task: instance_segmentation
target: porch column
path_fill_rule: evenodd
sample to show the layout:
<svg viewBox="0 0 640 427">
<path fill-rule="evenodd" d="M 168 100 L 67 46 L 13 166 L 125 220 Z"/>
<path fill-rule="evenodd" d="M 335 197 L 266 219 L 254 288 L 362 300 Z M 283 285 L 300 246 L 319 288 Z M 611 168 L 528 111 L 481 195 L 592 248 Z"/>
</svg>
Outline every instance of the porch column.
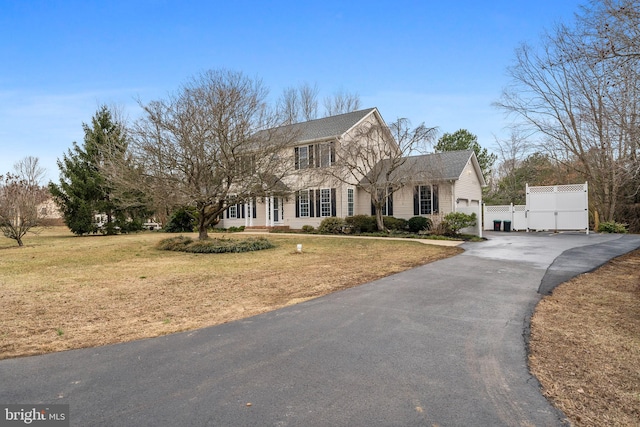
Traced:
<svg viewBox="0 0 640 427">
<path fill-rule="evenodd" d="M 264 199 L 265 205 L 265 226 L 267 226 L 267 228 L 270 224 L 270 198 L 267 196 L 266 195 Z"/>
<path fill-rule="evenodd" d="M 270 211 L 269 220 L 269 224 L 272 228 L 275 224 L 274 217 L 274 196 L 270 196 L 269 199 L 269 207 Z"/>
</svg>

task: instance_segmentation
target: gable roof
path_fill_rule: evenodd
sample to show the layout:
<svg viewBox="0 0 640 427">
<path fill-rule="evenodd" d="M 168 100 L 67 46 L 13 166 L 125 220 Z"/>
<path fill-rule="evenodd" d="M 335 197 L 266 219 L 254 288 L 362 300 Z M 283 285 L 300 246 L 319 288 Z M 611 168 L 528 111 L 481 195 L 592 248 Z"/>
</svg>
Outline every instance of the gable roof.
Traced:
<svg viewBox="0 0 640 427">
<path fill-rule="evenodd" d="M 376 107 L 347 113 L 308 121 L 279 127 L 269 130 L 277 134 L 290 135 L 295 135 L 295 142 L 300 143 L 310 141 L 336 138 L 346 133 L 367 116 L 377 110 Z M 261 131 L 257 133 L 258 137 L 263 132 L 269 131 Z"/>
<path fill-rule="evenodd" d="M 486 185 L 483 175 L 473 150 L 463 150 L 461 151 L 450 151 L 407 157 L 404 163 L 393 172 L 391 179 L 394 180 L 398 176 L 405 176 L 409 179 L 431 181 L 442 181 L 455 180 L 459 179 L 469 161 L 471 160 L 482 187 Z M 375 169 L 379 171 L 389 167 L 390 160 L 382 160 L 379 165 Z M 362 184 L 375 177 L 367 175 L 361 182 Z"/>
</svg>

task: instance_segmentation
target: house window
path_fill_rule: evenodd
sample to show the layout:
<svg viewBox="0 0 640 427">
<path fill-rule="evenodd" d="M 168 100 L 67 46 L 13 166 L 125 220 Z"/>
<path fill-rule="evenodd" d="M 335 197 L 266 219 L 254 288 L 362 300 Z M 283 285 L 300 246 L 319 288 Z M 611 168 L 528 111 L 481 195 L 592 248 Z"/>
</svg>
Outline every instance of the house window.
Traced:
<svg viewBox="0 0 640 427">
<path fill-rule="evenodd" d="M 383 216 L 393 216 L 393 193 L 391 188 L 387 188 L 385 193 L 385 189 L 378 189 L 377 196 L 378 194 L 378 200 L 383 200 L 381 208 Z M 371 216 L 376 214 L 375 206 L 372 201 L 371 206 Z"/>
<path fill-rule="evenodd" d="M 232 219 L 236 219 L 237 217 L 237 205 L 230 205 L 228 209 L 228 218 Z"/>
<path fill-rule="evenodd" d="M 304 169 L 308 168 L 310 164 L 309 157 L 309 146 L 303 146 L 299 147 L 295 147 L 295 169 Z"/>
<path fill-rule="evenodd" d="M 325 143 L 295 147 L 294 152 L 295 168 L 296 170 L 311 168 L 328 167 L 335 163 L 335 147 L 333 142 Z"/>
<path fill-rule="evenodd" d="M 320 189 L 320 217 L 330 217 L 332 212 L 331 189 Z"/>
<path fill-rule="evenodd" d="M 354 216 L 354 189 L 352 188 L 348 188 L 347 191 L 347 216 Z"/>
<path fill-rule="evenodd" d="M 420 186 L 416 186 L 414 190 L 414 215 L 426 215 L 437 214 L 439 211 L 438 185 L 422 185 Z"/>
<path fill-rule="evenodd" d="M 335 150 L 334 143 L 332 142 L 330 143 L 324 143 L 318 145 L 318 157 L 317 155 L 318 162 L 317 167 L 328 167 L 335 163 Z"/>
<path fill-rule="evenodd" d="M 297 205 L 298 209 L 298 217 L 310 217 L 310 209 L 309 190 L 303 190 L 298 193 L 298 201 Z"/>
</svg>

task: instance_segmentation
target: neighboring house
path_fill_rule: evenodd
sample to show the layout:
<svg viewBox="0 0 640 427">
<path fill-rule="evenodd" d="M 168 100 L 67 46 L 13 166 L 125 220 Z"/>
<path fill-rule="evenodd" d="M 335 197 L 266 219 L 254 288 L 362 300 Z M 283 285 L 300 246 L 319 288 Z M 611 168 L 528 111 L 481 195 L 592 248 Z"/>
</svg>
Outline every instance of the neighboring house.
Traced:
<svg viewBox="0 0 640 427">
<path fill-rule="evenodd" d="M 255 198 L 252 202 L 229 206 L 217 226 L 222 228 L 239 227 L 300 229 L 305 225 L 317 227 L 325 217 L 346 217 L 356 215 L 369 215 L 373 214 L 370 194 L 363 190 L 362 185 L 366 172 L 344 171 L 343 176 L 351 176 L 352 182 L 336 179 L 325 173 L 328 168 L 338 168 L 341 147 L 350 144 L 366 144 L 374 146 L 398 147 L 390 133 L 381 134 L 376 141 L 362 139 L 362 130 L 372 126 L 387 126 L 376 108 L 367 109 L 291 125 L 281 128 L 296 135 L 295 141 L 283 155 L 292 160 L 293 171 L 282 184 L 282 189 L 277 194 Z M 456 211 L 459 206 L 481 206 L 482 188 L 485 184 L 474 151 L 456 151 L 409 157 L 395 173 L 407 175 L 404 186 L 388 195 L 383 214 L 408 219 L 414 216 L 425 216 L 437 223 L 448 213 Z M 358 171 L 367 163 L 363 161 Z"/>
<path fill-rule="evenodd" d="M 49 226 L 60 225 L 64 225 L 63 217 L 58 207 L 52 198 L 49 198 L 42 203 L 37 207 L 43 225 Z"/>
</svg>

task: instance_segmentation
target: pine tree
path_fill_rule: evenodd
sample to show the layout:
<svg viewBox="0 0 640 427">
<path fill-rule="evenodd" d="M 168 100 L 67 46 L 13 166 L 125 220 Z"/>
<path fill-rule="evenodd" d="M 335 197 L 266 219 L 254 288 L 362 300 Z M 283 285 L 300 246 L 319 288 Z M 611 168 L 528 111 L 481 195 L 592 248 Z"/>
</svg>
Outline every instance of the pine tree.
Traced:
<svg viewBox="0 0 640 427">
<path fill-rule="evenodd" d="M 113 197 L 113 186 L 103 174 L 101 168 L 107 159 L 115 155 L 124 156 L 127 146 L 126 133 L 123 125 L 115 121 L 110 110 L 106 106 L 102 106 L 92 118 L 91 125 L 83 124 L 83 129 L 85 134 L 83 146 L 79 146 L 75 141 L 72 148 L 57 161 L 60 172 L 60 179 L 59 184 L 49 183 L 49 189 L 62 212 L 65 223 L 74 234 L 81 235 L 99 231 L 114 235 L 117 231 L 120 223 L 126 222 L 126 215 L 117 205 L 117 201 Z M 98 225 L 94 219 L 96 214 L 105 214 L 107 220 L 103 228 L 99 229 Z"/>
</svg>

